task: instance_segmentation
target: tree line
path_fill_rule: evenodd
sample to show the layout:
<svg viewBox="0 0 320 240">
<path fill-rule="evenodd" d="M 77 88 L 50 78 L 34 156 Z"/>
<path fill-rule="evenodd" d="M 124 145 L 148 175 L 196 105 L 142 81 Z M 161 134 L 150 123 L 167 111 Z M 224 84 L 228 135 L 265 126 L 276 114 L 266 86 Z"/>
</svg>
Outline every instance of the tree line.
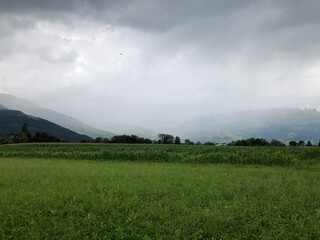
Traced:
<svg viewBox="0 0 320 240">
<path fill-rule="evenodd" d="M 271 140 L 271 142 L 269 142 L 266 140 L 262 138 L 248 138 L 250 139 L 245 139 L 234 141 L 227 145 L 232 146 L 286 146 L 286 144 L 278 140 L 274 139 Z M 298 141 L 300 142 L 293 141 L 289 141 L 289 146 L 305 146 L 309 147 L 313 146 L 313 145 L 309 139 L 306 144 L 303 140 Z M 319 140 L 318 146 L 320 146 L 320 142 Z"/>
<path fill-rule="evenodd" d="M 80 143 L 112 143 L 135 144 L 173 144 L 178 145 L 182 144 L 187 145 L 219 145 L 209 141 L 202 144 L 200 141 L 195 143 L 189 139 L 185 139 L 183 144 L 179 136 L 175 136 L 168 134 L 161 133 L 157 135 L 159 140 L 153 140 L 146 138 L 140 137 L 136 135 L 118 135 L 114 136 L 110 139 L 108 138 L 98 137 L 92 141 L 84 140 Z M 0 144 L 26 143 L 37 142 L 67 142 L 49 134 L 45 132 L 36 132 L 33 137 L 28 130 L 26 122 L 21 127 L 21 133 L 8 133 L 5 137 L 0 139 Z M 287 145 L 279 140 L 273 139 L 269 142 L 263 138 L 251 138 L 247 139 L 243 139 L 234 141 L 228 144 L 222 144 L 228 146 L 285 146 Z M 305 141 L 301 140 L 297 142 L 295 141 L 289 141 L 289 146 L 311 147 L 313 145 L 309 139 L 306 143 Z M 319 140 L 318 146 L 320 146 L 320 142 Z"/>
<path fill-rule="evenodd" d="M 199 142 L 195 143 L 186 138 L 183 144 L 180 138 L 180 137 L 167 134 L 158 134 L 158 140 L 152 140 L 148 138 L 138 137 L 140 136 L 134 135 L 116 135 L 109 139 L 107 138 L 97 137 L 95 140 L 91 141 L 86 140 L 80 141 L 83 143 L 114 143 L 135 144 L 178 144 L 195 145 L 199 145 L 203 143 Z M 214 143 L 212 142 L 208 142 L 207 145 L 214 145 Z"/>
<path fill-rule="evenodd" d="M 10 133 L 5 136 L 5 137 L 0 139 L 0 144 L 7 144 L 22 143 L 41 142 L 66 142 L 62 140 L 43 131 L 41 132 L 36 132 L 33 137 L 28 130 L 27 125 L 28 124 L 24 123 L 21 128 L 21 132 L 19 133 Z"/>
</svg>

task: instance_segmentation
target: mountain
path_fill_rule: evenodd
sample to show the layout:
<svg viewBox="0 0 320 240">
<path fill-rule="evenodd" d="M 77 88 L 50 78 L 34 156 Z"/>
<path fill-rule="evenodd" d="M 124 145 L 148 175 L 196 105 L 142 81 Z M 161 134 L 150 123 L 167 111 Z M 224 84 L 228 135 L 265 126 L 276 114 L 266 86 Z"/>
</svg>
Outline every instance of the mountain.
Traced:
<svg viewBox="0 0 320 240">
<path fill-rule="evenodd" d="M 103 129 L 107 129 L 117 135 L 124 135 L 122 134 L 131 135 L 136 135 L 140 137 L 148 138 L 154 140 L 158 139 L 157 134 L 158 136 L 158 132 L 143 128 L 132 125 L 120 123 L 110 122 L 93 122 L 92 125 L 96 126 L 99 128 Z"/>
<path fill-rule="evenodd" d="M 183 138 L 188 138 L 195 141 L 201 141 L 230 142 L 233 140 L 255 137 L 256 138 L 260 137 L 268 140 L 277 139 L 287 142 L 293 140 L 297 141 L 300 140 L 310 140 L 317 144 L 320 138 L 320 112 L 315 109 L 280 108 L 278 109 L 258 110 L 242 111 L 227 113 L 216 114 L 214 113 L 202 115 L 183 123 L 171 131 Z"/>
<path fill-rule="evenodd" d="M 27 114 L 46 119 L 61 126 L 69 129 L 75 132 L 89 136 L 93 138 L 100 137 L 98 136 L 111 138 L 114 134 L 110 132 L 97 129 L 85 124 L 74 118 L 54 111 L 49 109 L 42 108 L 33 103 L 29 102 L 29 101 L 6 94 L 0 94 L 0 104 L 10 109 L 18 110 L 23 112 Z"/>
<path fill-rule="evenodd" d="M 15 110 L 0 109 L 0 137 L 3 137 L 12 132 L 17 133 L 21 132 L 21 128 L 24 123 L 27 123 L 28 129 L 33 136 L 35 132 L 39 132 L 44 131 L 51 135 L 59 138 L 62 140 L 67 140 L 71 142 L 79 142 L 82 140 L 93 140 L 89 136 L 79 134 L 56 124 L 43 119 L 24 114 L 23 112 Z"/>
<path fill-rule="evenodd" d="M 0 110 L 7 110 L 7 108 L 0 104 Z"/>
</svg>

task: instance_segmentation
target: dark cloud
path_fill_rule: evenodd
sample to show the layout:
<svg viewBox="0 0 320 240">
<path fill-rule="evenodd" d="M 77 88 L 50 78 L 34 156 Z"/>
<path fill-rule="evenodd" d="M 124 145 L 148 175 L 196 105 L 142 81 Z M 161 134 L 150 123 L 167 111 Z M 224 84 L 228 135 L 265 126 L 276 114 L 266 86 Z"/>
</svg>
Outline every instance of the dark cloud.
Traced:
<svg viewBox="0 0 320 240">
<path fill-rule="evenodd" d="M 318 1 L 308 0 L 304 1 L 294 0 L 285 0 L 283 1 L 271 1 L 268 6 L 275 10 L 272 18 L 266 23 L 270 28 L 275 29 L 281 29 L 306 25 L 312 25 L 320 23 L 319 13 L 320 9 L 320 5 Z"/>
<path fill-rule="evenodd" d="M 85 4 L 86 2 L 87 1 L 79 0 L 71 0 L 67 1 L 59 0 L 52 1 L 42 0 L 4 0 L 0 1 L 0 6 L 1 12 L 11 13 L 26 14 L 42 11 L 47 12 L 72 12 L 77 11 L 81 5 Z"/>
<path fill-rule="evenodd" d="M 183 1 L 139 1 L 139 3 L 126 10 L 125 14 L 121 15 L 117 20 L 118 24 L 124 25 L 143 30 L 150 31 L 165 31 L 180 25 L 189 25 L 193 21 L 221 16 L 225 16 L 225 17 L 250 5 L 250 1 L 232 1 L 228 0 L 224 1 L 211 1 L 205 0 L 201 1 L 189 0 Z M 206 24 L 208 28 L 211 26 Z"/>
<path fill-rule="evenodd" d="M 38 16 L 44 19 L 55 19 L 64 20 L 64 18 L 70 19 L 70 15 L 111 23 L 148 31 L 165 31 L 177 25 L 189 24 L 192 20 L 199 19 L 210 18 L 214 16 L 227 16 L 235 12 L 239 11 L 252 5 L 252 1 L 246 0 L 241 1 L 227 0 L 222 1 L 216 0 L 181 0 L 173 1 L 151 0 L 125 0 L 121 1 L 113 0 L 70 0 L 66 1 L 62 0 L 49 1 L 37 0 L 17 0 L 15 1 L 0 1 L 0 11 L 6 13 Z"/>
<path fill-rule="evenodd" d="M 173 115 L 170 124 L 196 114 L 228 108 L 235 110 L 243 108 L 291 106 L 297 103 L 316 107 L 320 89 L 316 79 L 320 76 L 320 2 L 313 0 L 264 0 L 260 1 L 248 0 L 120 0 L 56 0 L 52 1 L 36 0 L 0 0 L 0 87 L 38 99 L 47 98 L 48 106 L 61 108 L 61 102 L 67 99 L 64 111 L 75 107 L 80 102 L 72 99 L 77 92 L 88 100 L 83 106 L 91 111 L 99 111 L 99 114 L 117 119 L 125 117 L 127 111 L 132 113 L 132 122 L 138 123 L 144 118 L 143 125 L 151 125 L 158 121 L 163 123 L 169 120 L 157 116 Z M 107 105 L 108 114 L 98 110 Z M 26 91 L 26 86 L 34 86 Z M 60 102 L 51 102 L 58 98 Z M 43 94 L 35 93 L 35 89 Z"/>
<path fill-rule="evenodd" d="M 108 1 L 98 0 L 56 0 L 52 1 L 48 0 L 25 0 L 7 1 L 3 0 L 5 1 L 0 1 L 0 12 L 8 14 L 16 14 L 21 15 L 32 16 L 36 18 L 47 20 L 57 21 L 61 21 L 69 25 L 73 24 L 73 17 L 96 20 L 99 21 L 106 21 L 111 22 L 109 14 L 113 12 L 118 6 L 120 1 L 112 0 Z M 127 1 L 121 1 L 121 5 L 125 6 Z"/>
</svg>

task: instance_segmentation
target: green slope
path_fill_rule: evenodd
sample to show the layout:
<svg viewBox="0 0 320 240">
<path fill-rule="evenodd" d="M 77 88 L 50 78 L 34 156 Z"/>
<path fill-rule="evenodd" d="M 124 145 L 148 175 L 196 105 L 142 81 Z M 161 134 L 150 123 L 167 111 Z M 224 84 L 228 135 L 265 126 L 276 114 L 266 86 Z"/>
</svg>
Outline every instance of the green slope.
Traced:
<svg viewBox="0 0 320 240">
<path fill-rule="evenodd" d="M 59 138 L 65 140 L 72 142 L 79 142 L 82 140 L 91 140 L 93 139 L 85 135 L 80 134 L 43 119 L 27 115 L 19 111 L 13 110 L 6 110 L 2 109 L 0 112 L 0 137 L 4 137 L 7 134 L 12 132 L 16 133 L 21 132 L 21 126 L 25 123 L 27 123 L 28 129 L 32 135 L 36 132 L 44 131 L 51 135 Z"/>
<path fill-rule="evenodd" d="M 18 98 L 11 95 L 5 94 L 0 94 L 0 104 L 10 109 L 18 110 L 28 114 L 48 120 L 57 124 L 61 126 L 69 129 L 80 134 L 84 134 L 94 138 L 101 136 L 102 137 L 106 137 L 110 138 L 116 134 L 95 128 L 83 123 L 76 119 L 72 117 L 54 111 L 49 109 L 42 108 L 33 103 L 30 102 L 24 99 Z"/>
</svg>

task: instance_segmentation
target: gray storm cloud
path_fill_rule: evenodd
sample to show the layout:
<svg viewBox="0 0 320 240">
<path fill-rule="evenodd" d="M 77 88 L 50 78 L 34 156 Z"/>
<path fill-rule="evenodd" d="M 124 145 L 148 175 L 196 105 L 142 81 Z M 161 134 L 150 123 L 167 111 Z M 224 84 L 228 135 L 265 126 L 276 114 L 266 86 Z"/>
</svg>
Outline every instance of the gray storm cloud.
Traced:
<svg viewBox="0 0 320 240">
<path fill-rule="evenodd" d="M 174 125 L 199 114 L 247 109 L 278 107 L 312 107 L 319 108 L 320 102 L 320 2 L 291 0 L 277 1 L 207 1 L 203 0 L 171 1 L 97 1 L 61 0 L 51 1 L 29 0 L 6 1 L 2 0 L 0 4 L 0 91 L 28 99 L 41 105 L 72 115 L 88 122 L 92 122 L 96 119 L 129 123 L 151 128 L 167 125 Z"/>
</svg>

